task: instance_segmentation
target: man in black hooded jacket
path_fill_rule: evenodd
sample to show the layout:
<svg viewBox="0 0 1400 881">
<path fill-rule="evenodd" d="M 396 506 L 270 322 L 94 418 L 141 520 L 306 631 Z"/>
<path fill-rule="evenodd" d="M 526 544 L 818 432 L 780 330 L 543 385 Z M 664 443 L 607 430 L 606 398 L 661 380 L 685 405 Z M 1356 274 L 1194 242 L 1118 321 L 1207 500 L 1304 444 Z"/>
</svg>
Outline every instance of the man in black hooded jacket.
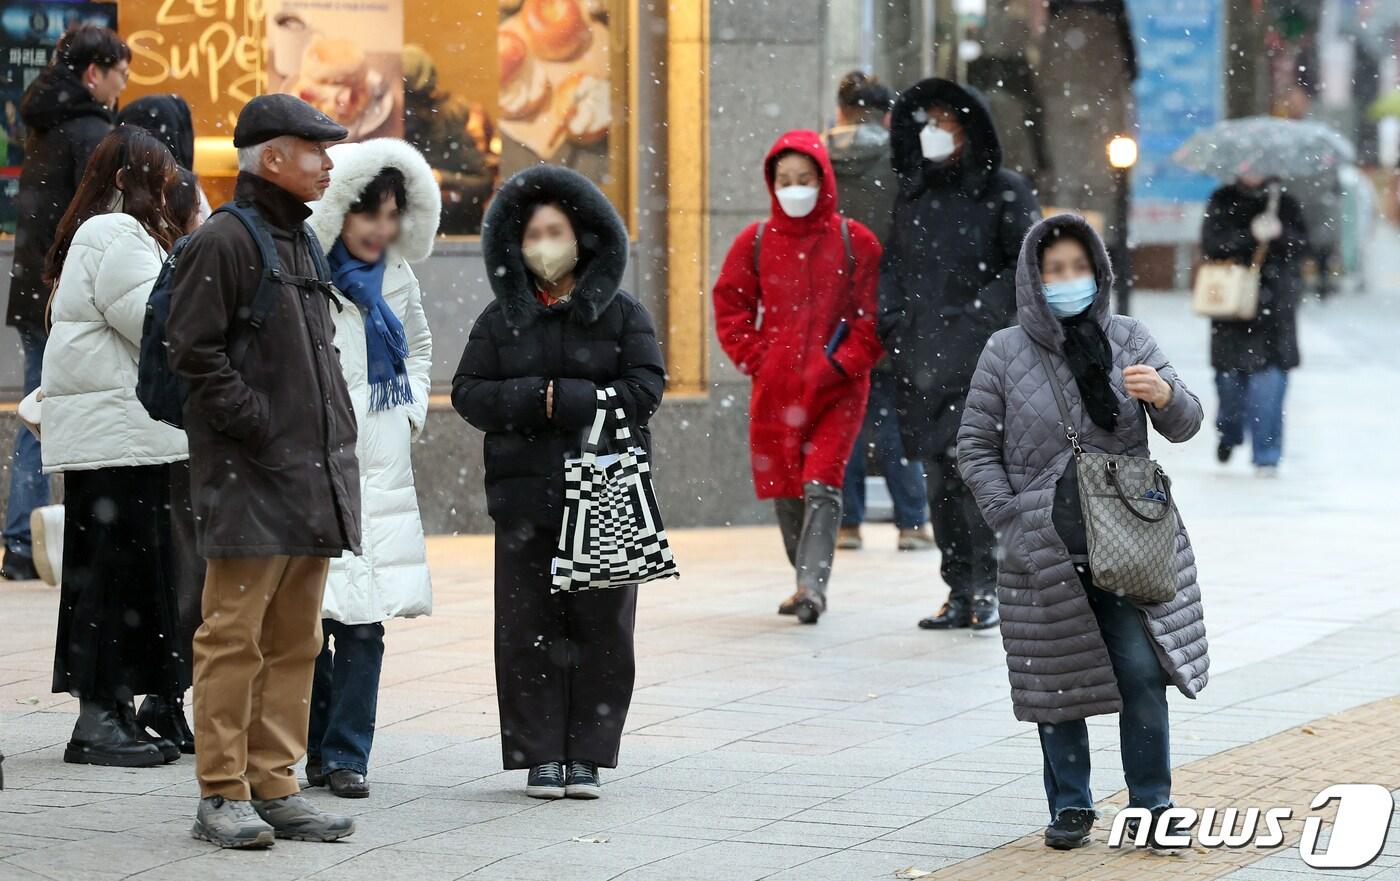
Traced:
<svg viewBox="0 0 1400 881">
<path fill-rule="evenodd" d="M 1026 179 L 1003 167 L 1000 144 L 987 106 L 975 90 L 933 77 L 920 82 L 899 96 L 891 115 L 891 158 L 899 183 L 889 238 L 885 245 L 879 293 L 881 336 L 898 376 L 897 407 L 906 455 L 925 462 L 931 519 L 942 556 L 941 573 L 951 592 L 941 611 L 918 622 L 923 629 L 997 626 L 995 538 L 959 475 L 956 462 L 956 433 L 976 362 L 990 334 L 1015 322 L 1014 274 L 1021 243 L 1040 210 Z"/>
<path fill-rule="evenodd" d="M 54 58 L 27 89 L 21 99 L 20 114 L 28 130 L 19 182 L 15 244 L 6 323 L 19 331 L 24 355 L 24 391 L 26 395 L 38 385 L 47 333 L 45 317 L 51 286 L 43 279 L 43 269 L 60 220 L 76 192 L 92 152 L 113 127 L 112 107 L 126 84 L 131 51 L 113 31 L 90 23 L 68 29 L 57 45 Z M 48 504 L 48 485 L 40 470 L 40 448 L 33 435 L 21 426 L 16 439 L 6 517 L 3 575 L 8 579 L 36 578 L 28 516 L 33 509 Z"/>
</svg>

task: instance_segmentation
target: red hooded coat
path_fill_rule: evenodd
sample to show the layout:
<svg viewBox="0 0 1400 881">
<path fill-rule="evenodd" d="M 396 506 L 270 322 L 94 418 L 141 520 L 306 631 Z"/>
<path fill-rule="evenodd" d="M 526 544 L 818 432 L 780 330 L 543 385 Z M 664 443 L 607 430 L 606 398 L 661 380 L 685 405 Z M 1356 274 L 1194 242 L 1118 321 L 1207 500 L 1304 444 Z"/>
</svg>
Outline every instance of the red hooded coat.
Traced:
<svg viewBox="0 0 1400 881">
<path fill-rule="evenodd" d="M 881 247 L 875 235 L 856 221 L 848 221 L 855 268 L 852 275 L 843 242 L 834 175 L 825 147 L 816 131 L 796 130 L 781 136 L 768 153 L 764 166 L 772 211 L 764 226 L 758 276 L 754 270 L 754 247 L 758 224 L 751 224 L 735 238 L 716 283 L 714 294 L 718 338 L 729 358 L 754 381 L 750 407 L 750 442 L 755 490 L 760 499 L 802 496 L 804 483 L 815 481 L 841 487 L 847 462 L 864 419 L 869 390 L 869 372 L 882 353 L 875 326 L 877 287 Z M 820 194 L 814 210 L 802 219 L 786 216 L 773 193 L 776 156 L 791 149 L 809 156 L 821 170 Z M 829 357 L 827 353 L 844 318 L 847 329 Z"/>
</svg>

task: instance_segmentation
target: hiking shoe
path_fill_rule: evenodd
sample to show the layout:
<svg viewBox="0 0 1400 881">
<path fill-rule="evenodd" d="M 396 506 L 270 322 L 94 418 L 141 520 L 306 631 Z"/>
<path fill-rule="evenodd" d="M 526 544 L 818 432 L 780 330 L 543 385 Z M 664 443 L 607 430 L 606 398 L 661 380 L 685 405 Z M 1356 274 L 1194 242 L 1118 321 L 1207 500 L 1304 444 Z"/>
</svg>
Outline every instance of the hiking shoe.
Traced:
<svg viewBox="0 0 1400 881">
<path fill-rule="evenodd" d="M 323 812 L 298 793 L 281 798 L 266 800 L 253 800 L 252 804 L 258 815 L 272 827 L 277 838 L 302 841 L 331 842 L 351 835 L 355 831 L 353 819 Z"/>
<path fill-rule="evenodd" d="M 836 547 L 840 550 L 860 550 L 863 546 L 863 541 L 859 527 L 843 527 L 839 527 Z"/>
<path fill-rule="evenodd" d="M 601 784 L 596 763 L 584 761 L 569 761 L 565 785 L 565 794 L 568 798 L 579 799 L 598 799 L 601 794 Z"/>
<path fill-rule="evenodd" d="M 566 791 L 564 762 L 545 762 L 531 768 L 527 779 L 526 793 L 529 797 L 544 799 L 557 799 L 565 797 Z"/>
<path fill-rule="evenodd" d="M 1089 843 L 1089 838 L 1096 816 L 1092 809 L 1076 808 L 1067 808 L 1058 813 L 1053 823 L 1045 828 L 1044 839 L 1047 846 L 1054 849 L 1067 850 L 1078 848 Z"/>
<path fill-rule="evenodd" d="M 275 843 L 274 828 L 258 816 L 250 800 L 229 800 L 219 795 L 200 799 L 196 820 L 191 830 L 192 838 L 210 842 L 222 848 L 247 849 L 271 847 Z"/>
</svg>

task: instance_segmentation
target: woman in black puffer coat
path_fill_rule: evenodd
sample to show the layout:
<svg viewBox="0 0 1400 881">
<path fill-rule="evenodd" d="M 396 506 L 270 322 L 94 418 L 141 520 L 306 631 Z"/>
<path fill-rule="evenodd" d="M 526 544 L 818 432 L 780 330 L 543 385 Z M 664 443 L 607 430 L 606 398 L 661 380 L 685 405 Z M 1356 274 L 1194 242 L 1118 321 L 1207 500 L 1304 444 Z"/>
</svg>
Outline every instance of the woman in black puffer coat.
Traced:
<svg viewBox="0 0 1400 881">
<path fill-rule="evenodd" d="M 636 598 L 635 587 L 551 594 L 551 564 L 562 519 L 565 458 L 579 455 L 583 433 L 594 421 L 597 389 L 612 386 L 629 422 L 649 449 L 647 423 L 663 397 L 664 367 L 651 318 L 637 300 L 619 289 L 629 252 L 626 228 L 604 195 L 589 180 L 567 169 L 539 165 L 511 177 L 492 201 L 483 226 L 483 250 L 495 299 L 475 322 L 453 382 L 453 407 L 485 435 L 485 479 L 489 513 L 495 521 L 495 654 L 504 768 L 530 770 L 527 793 L 539 797 L 598 797 L 598 767 L 614 767 L 634 680 L 633 630 Z"/>
</svg>

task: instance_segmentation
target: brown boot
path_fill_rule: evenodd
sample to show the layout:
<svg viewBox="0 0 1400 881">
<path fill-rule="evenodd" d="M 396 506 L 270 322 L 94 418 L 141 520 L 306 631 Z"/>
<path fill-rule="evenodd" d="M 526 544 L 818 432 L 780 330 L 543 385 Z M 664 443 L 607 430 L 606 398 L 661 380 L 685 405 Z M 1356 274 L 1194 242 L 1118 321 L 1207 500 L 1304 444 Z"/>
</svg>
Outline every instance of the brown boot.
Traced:
<svg viewBox="0 0 1400 881">
<path fill-rule="evenodd" d="M 836 548 L 842 550 L 860 550 L 863 546 L 863 541 L 859 526 L 848 527 L 842 526 L 838 531 Z"/>
<path fill-rule="evenodd" d="M 927 523 L 916 529 L 899 529 L 897 546 L 899 551 L 918 551 L 929 550 L 937 546 L 931 530 Z"/>
</svg>

